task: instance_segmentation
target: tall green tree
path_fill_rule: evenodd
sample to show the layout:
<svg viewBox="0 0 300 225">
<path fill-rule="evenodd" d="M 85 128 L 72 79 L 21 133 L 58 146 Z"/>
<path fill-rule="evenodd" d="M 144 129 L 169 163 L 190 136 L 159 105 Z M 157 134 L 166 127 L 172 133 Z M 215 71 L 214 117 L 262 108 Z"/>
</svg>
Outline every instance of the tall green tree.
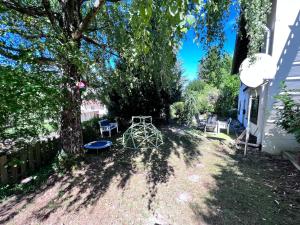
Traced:
<svg viewBox="0 0 300 225">
<path fill-rule="evenodd" d="M 204 58 L 200 60 L 198 68 L 199 68 L 198 73 L 198 77 L 199 79 L 204 81 L 207 83 L 219 88 L 222 83 L 223 77 L 231 73 L 232 57 L 226 53 L 222 52 L 222 50 L 215 46 L 208 50 Z"/>
<path fill-rule="evenodd" d="M 94 39 L 101 30 L 103 25 L 101 21 L 101 15 L 106 9 L 106 5 L 115 2 L 119 0 L 74 1 L 70 0 L 61 1 L 39 0 L 26 0 L 22 1 L 10 0 L 0 0 L 1 24 L 0 54 L 6 58 L 13 61 L 11 64 L 16 68 L 24 68 L 28 67 L 31 70 L 38 67 L 43 68 L 45 72 L 52 68 L 61 78 L 61 93 L 63 100 L 61 101 L 60 132 L 63 147 L 67 152 L 78 153 L 82 145 L 82 136 L 80 120 L 80 110 L 81 100 L 80 91 L 77 84 L 82 78 L 82 72 L 86 69 L 90 48 L 107 49 L 110 47 L 98 37 L 95 41 Z"/>
<path fill-rule="evenodd" d="M 218 115 L 225 116 L 232 116 L 236 107 L 236 99 L 238 94 L 240 83 L 239 77 L 236 75 L 231 75 L 232 58 L 229 54 L 223 53 L 220 49 L 216 47 L 212 47 L 207 53 L 205 57 L 200 61 L 199 66 L 199 71 L 198 75 L 200 80 L 215 87 L 220 90 L 220 95 L 216 104 L 215 111 Z"/>
<path fill-rule="evenodd" d="M 121 57 L 115 59 L 115 67 L 108 73 L 102 77 L 102 87 L 106 87 L 101 92 L 105 98 L 103 99 L 112 115 L 128 119 L 135 115 L 151 115 L 156 118 L 160 118 L 162 114 L 167 120 L 169 115 L 169 106 L 180 97 L 181 82 L 180 84 L 181 72 L 177 66 L 176 55 L 182 33 L 173 29 L 173 17 L 166 17 L 168 9 L 162 7 L 162 1 L 154 0 L 152 3 L 152 11 L 149 20 L 150 22 L 145 31 L 147 34 L 147 41 L 144 47 L 144 51 L 138 51 L 141 47 L 139 45 L 140 41 L 131 41 L 136 38 L 132 31 L 136 25 L 136 21 L 131 21 L 119 11 L 124 11 L 124 8 L 120 8 L 113 15 L 113 19 L 110 14 L 107 19 L 111 22 L 118 22 L 119 25 L 109 30 L 110 34 L 106 36 L 112 38 L 109 43 L 113 43 L 114 49 Z M 126 10 L 134 14 L 135 7 L 131 6 Z M 113 38 L 121 34 L 123 38 Z"/>
</svg>

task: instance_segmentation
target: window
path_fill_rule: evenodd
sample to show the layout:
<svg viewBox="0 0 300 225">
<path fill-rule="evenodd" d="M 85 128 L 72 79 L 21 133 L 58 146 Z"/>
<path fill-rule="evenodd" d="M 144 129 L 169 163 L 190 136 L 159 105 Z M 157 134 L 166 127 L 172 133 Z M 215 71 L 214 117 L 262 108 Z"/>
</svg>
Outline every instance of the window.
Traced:
<svg viewBox="0 0 300 225">
<path fill-rule="evenodd" d="M 258 117 L 259 103 L 259 96 L 256 96 L 258 97 L 252 99 L 252 105 L 251 110 L 250 121 L 255 124 L 257 124 Z"/>
</svg>

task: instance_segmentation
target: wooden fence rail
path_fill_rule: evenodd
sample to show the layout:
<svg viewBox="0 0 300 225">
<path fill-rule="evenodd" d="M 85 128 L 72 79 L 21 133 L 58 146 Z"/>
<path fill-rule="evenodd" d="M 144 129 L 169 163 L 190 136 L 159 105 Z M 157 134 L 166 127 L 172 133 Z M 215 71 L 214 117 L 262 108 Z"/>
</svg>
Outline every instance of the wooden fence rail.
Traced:
<svg viewBox="0 0 300 225">
<path fill-rule="evenodd" d="M 46 165 L 50 163 L 60 149 L 60 140 L 57 138 L 53 138 L 42 141 L 37 142 L 33 144 L 27 144 L 20 148 L 19 151 L 6 154 L 0 156 L 0 172 L 1 178 L 0 180 L 2 184 L 13 183 L 19 182 L 22 179 L 26 177 L 31 174 L 42 166 Z"/>
</svg>

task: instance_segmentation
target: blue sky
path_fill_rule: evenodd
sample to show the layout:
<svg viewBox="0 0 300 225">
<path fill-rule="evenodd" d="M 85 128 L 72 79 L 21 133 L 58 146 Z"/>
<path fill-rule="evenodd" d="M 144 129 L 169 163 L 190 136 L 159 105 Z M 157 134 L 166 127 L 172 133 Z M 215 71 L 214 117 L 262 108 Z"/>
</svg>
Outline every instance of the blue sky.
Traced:
<svg viewBox="0 0 300 225">
<path fill-rule="evenodd" d="M 178 53 L 178 57 L 182 63 L 182 64 L 184 71 L 184 77 L 188 79 L 188 80 L 192 80 L 197 78 L 197 74 L 199 61 L 205 54 L 205 52 L 200 46 L 193 42 L 194 37 L 192 31 L 188 31 L 185 38 L 182 40 L 183 42 L 182 46 Z M 225 29 L 225 37 L 224 50 L 230 54 L 233 54 L 235 44 L 236 34 L 235 27 L 234 29 L 237 14 L 235 10 L 231 9 L 230 15 L 227 21 L 226 21 L 224 29 Z"/>
</svg>

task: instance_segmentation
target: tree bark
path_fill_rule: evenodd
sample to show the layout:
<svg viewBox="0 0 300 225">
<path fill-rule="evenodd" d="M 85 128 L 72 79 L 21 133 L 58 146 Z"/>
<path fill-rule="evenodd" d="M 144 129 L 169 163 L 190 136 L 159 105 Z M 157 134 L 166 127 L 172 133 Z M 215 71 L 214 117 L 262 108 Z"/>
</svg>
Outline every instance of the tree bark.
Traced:
<svg viewBox="0 0 300 225">
<path fill-rule="evenodd" d="M 63 149 L 67 152 L 73 154 L 80 154 L 81 152 L 83 142 L 82 138 L 81 119 L 81 96 L 80 91 L 77 85 L 81 78 L 78 70 L 78 66 L 72 62 L 72 60 L 67 59 L 62 56 L 62 61 L 64 61 L 62 69 L 63 69 L 63 84 L 62 93 L 63 101 L 61 117 L 61 122 L 60 135 Z M 77 30 L 80 23 L 81 17 L 80 10 L 80 6 L 78 2 L 72 1 L 61 1 L 62 12 L 62 21 L 61 25 L 60 25 L 65 37 L 70 41 L 75 41 L 73 42 L 78 43 L 72 47 L 80 49 L 80 39 L 75 40 L 72 38 L 74 30 Z"/>
<path fill-rule="evenodd" d="M 63 73 L 64 73 L 63 92 L 63 104 L 61 118 L 61 127 L 60 134 L 62 142 L 62 146 L 65 151 L 69 153 L 76 154 L 81 153 L 82 144 L 83 142 L 82 138 L 81 119 L 81 108 L 80 110 L 81 102 L 81 98 L 80 91 L 76 84 L 80 80 L 80 76 L 76 65 L 70 63 L 65 66 Z"/>
</svg>

